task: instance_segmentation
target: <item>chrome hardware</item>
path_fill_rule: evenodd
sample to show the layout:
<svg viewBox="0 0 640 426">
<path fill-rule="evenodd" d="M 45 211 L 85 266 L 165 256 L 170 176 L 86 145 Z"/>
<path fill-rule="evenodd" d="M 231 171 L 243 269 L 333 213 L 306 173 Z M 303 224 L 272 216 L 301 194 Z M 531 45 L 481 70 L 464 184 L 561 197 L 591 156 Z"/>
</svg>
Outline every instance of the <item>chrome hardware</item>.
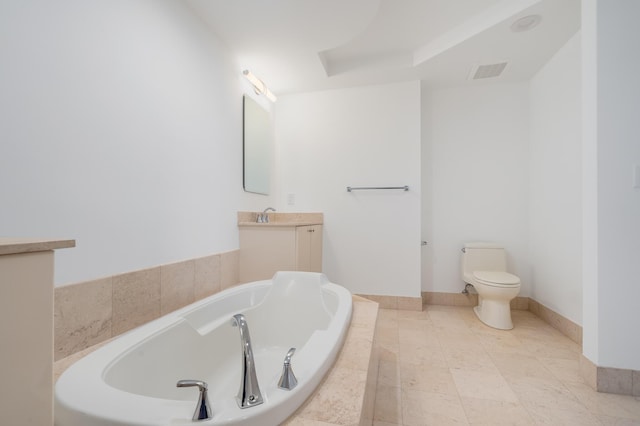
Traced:
<svg viewBox="0 0 640 426">
<path fill-rule="evenodd" d="M 426 241 L 421 241 L 421 246 L 427 246 L 428 244 L 428 242 Z"/>
<path fill-rule="evenodd" d="M 465 286 L 465 287 L 462 292 L 462 294 L 470 294 L 469 289 L 469 287 L 474 288 L 472 284 L 467 283 Z"/>
<path fill-rule="evenodd" d="M 296 348 L 291 348 L 287 353 L 285 357 L 283 367 L 282 374 L 278 383 L 278 387 L 282 389 L 289 390 L 295 388 L 298 382 L 293 372 L 291 365 L 291 358 L 295 352 Z"/>
<path fill-rule="evenodd" d="M 410 190 L 409 189 L 409 185 L 404 185 L 406 186 L 394 187 L 352 187 L 348 186 L 347 188 L 347 192 L 351 192 L 355 190 L 391 190 L 400 189 L 406 191 Z"/>
<path fill-rule="evenodd" d="M 246 408 L 261 404 L 263 401 L 257 378 L 249 330 L 246 320 L 243 314 L 235 314 L 231 321 L 231 326 L 238 326 L 240 334 L 242 357 L 242 367 L 241 382 L 237 397 L 237 403 L 240 408 Z"/>
<path fill-rule="evenodd" d="M 271 211 L 277 211 L 273 208 L 271 207 L 267 207 L 262 213 L 258 213 L 256 221 L 258 223 L 269 223 L 269 219 L 268 212 Z"/>
<path fill-rule="evenodd" d="M 461 251 L 464 253 L 466 253 L 466 248 L 462 248 Z"/>
<path fill-rule="evenodd" d="M 179 380 L 176 385 L 178 387 L 199 387 L 199 398 L 197 404 L 196 409 L 192 418 L 193 421 L 207 420 L 211 419 L 213 415 L 209 404 L 207 391 L 208 387 L 207 383 L 203 381 L 193 380 Z"/>
</svg>

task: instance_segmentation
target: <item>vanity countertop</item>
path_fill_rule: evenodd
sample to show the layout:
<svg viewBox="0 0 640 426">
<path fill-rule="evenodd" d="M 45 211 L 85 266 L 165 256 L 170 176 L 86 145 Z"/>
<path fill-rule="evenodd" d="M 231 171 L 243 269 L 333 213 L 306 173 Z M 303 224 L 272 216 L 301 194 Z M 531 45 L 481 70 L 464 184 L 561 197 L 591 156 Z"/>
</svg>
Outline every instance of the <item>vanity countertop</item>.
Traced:
<svg viewBox="0 0 640 426">
<path fill-rule="evenodd" d="M 0 237 L 0 255 L 8 255 L 13 254 L 28 253 L 58 249 L 75 247 L 75 240 L 48 239 L 34 238 L 24 238 Z"/>
<path fill-rule="evenodd" d="M 268 213 L 269 221 L 268 223 L 257 223 L 257 216 L 260 212 L 238 212 L 238 226 L 273 227 L 286 227 L 310 225 L 319 225 L 323 224 L 323 213 L 292 213 L 270 212 Z"/>
</svg>

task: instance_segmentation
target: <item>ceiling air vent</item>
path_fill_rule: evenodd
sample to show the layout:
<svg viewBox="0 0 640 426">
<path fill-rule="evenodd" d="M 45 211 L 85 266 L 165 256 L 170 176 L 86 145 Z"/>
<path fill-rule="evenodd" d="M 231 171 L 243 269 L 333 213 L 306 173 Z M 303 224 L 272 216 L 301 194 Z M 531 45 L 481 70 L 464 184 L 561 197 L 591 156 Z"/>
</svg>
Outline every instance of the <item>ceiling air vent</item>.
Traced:
<svg viewBox="0 0 640 426">
<path fill-rule="evenodd" d="M 473 67 L 470 74 L 469 79 L 474 80 L 481 79 L 498 77 L 504 70 L 507 65 L 507 61 L 493 64 L 477 65 Z"/>
</svg>

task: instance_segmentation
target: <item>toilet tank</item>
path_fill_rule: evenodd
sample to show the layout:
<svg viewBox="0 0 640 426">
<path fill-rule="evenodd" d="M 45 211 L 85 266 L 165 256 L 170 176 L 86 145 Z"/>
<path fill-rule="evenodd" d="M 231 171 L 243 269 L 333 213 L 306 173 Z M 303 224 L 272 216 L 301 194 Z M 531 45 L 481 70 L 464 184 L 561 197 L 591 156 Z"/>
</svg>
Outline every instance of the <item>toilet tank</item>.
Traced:
<svg viewBox="0 0 640 426">
<path fill-rule="evenodd" d="M 502 271 L 506 272 L 506 253 L 503 247 L 499 245 L 491 243 L 465 243 L 462 258 L 462 270 L 463 276 L 471 274 L 475 271 L 483 270 L 486 271 Z"/>
</svg>

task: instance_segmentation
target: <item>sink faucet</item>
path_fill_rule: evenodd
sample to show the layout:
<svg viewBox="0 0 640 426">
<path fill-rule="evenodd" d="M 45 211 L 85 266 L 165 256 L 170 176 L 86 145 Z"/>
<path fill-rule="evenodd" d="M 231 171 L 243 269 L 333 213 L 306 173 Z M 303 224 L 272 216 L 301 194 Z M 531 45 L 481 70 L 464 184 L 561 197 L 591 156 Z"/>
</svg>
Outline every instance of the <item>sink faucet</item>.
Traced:
<svg viewBox="0 0 640 426">
<path fill-rule="evenodd" d="M 240 408 L 248 408 L 263 403 L 263 398 L 258 384 L 249 330 L 246 320 L 243 314 L 235 314 L 231 321 L 232 326 L 238 326 L 240 334 L 242 355 L 242 367 L 241 382 L 237 397 L 237 402 Z"/>
<path fill-rule="evenodd" d="M 269 223 L 269 219 L 268 212 L 271 211 L 276 211 L 275 209 L 271 207 L 267 207 L 262 213 L 258 213 L 256 222 L 259 223 Z"/>
</svg>

